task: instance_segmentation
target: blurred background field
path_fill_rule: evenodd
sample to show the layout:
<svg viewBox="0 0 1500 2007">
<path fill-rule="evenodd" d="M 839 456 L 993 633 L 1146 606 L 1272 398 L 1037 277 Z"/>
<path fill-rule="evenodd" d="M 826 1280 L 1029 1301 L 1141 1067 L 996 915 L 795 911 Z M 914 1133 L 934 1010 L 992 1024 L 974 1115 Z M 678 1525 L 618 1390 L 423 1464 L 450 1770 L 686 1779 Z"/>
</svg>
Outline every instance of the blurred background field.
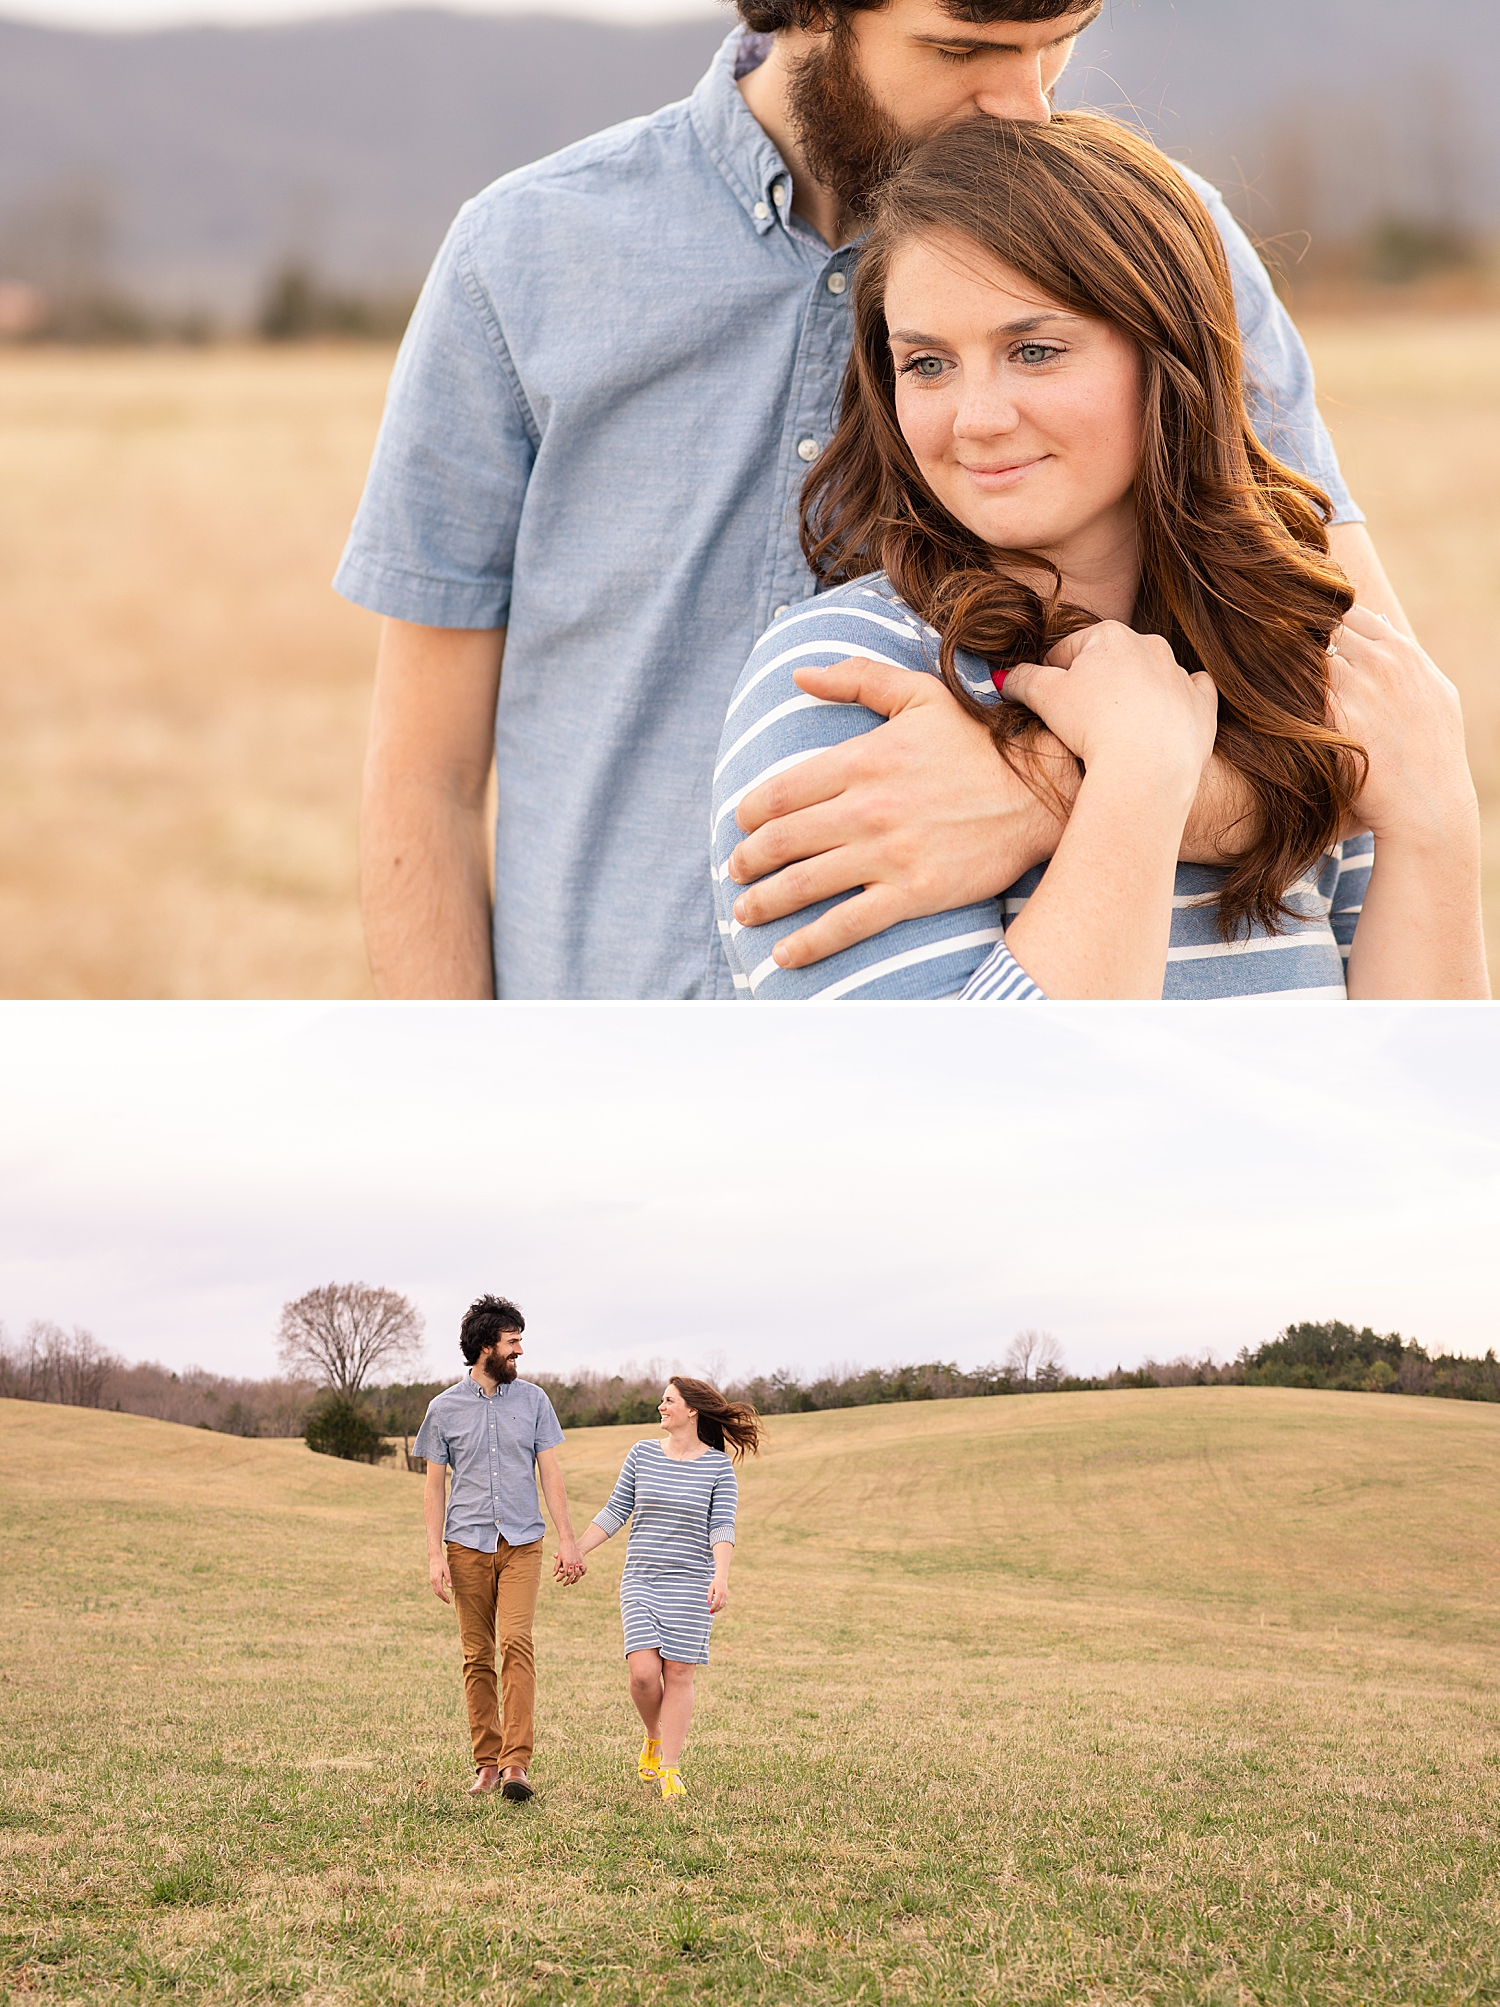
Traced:
<svg viewBox="0 0 1500 2007">
<path fill-rule="evenodd" d="M 7 1642 L 0 1748 L 0 1991 L 18 2001 L 600 2002 L 891 2003 L 891 2007 L 1063 2007 L 1084 2001 L 1203 2007 L 1370 2007 L 1494 2000 L 1500 1981 L 1493 1866 L 1500 1792 L 1495 1573 L 1500 1548 L 1500 1410 L 1471 1404 L 1231 1387 L 949 1401 L 772 1418 L 767 1456 L 743 1467 L 738 1552 L 684 1768 L 691 1795 L 669 1809 L 636 1784 L 615 1597 L 623 1540 L 603 1549 L 576 1590 L 544 1583 L 538 1615 L 539 1729 L 535 1804 L 472 1803 L 454 1621 L 425 1585 L 419 1478 L 132 1416 L 0 1401 L 0 1604 Z M 637 1429 L 575 1430 L 563 1454 L 577 1524 L 598 1508 Z"/>
<path fill-rule="evenodd" d="M 0 678 L 0 993 L 22 997 L 355 997 L 370 994 L 356 903 L 357 799 L 376 621 L 334 596 L 328 584 L 361 487 L 391 360 L 390 346 L 371 342 L 123 348 L 18 346 L 0 350 L 0 595 L 7 643 Z M 1349 477 L 1419 634 L 1463 691 L 1473 764 L 1485 809 L 1492 969 L 1500 964 L 1500 312 L 1433 307 L 1304 317 L 1325 405 Z"/>
</svg>

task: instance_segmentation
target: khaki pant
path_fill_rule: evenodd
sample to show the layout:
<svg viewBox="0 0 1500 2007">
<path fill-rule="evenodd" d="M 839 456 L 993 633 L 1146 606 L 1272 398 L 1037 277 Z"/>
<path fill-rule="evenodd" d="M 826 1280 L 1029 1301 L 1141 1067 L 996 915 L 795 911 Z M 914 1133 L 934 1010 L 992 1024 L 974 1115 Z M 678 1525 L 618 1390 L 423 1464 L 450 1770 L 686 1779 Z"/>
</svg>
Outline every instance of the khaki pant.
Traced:
<svg viewBox="0 0 1500 2007">
<path fill-rule="evenodd" d="M 532 1627 L 541 1574 L 543 1539 L 513 1547 L 502 1536 L 493 1555 L 450 1542 L 446 1548 L 462 1645 L 465 1689 L 475 1766 L 529 1767 L 533 1754 L 535 1671 Z M 496 1679 L 497 1635 L 500 1661 L 499 1694 Z"/>
</svg>

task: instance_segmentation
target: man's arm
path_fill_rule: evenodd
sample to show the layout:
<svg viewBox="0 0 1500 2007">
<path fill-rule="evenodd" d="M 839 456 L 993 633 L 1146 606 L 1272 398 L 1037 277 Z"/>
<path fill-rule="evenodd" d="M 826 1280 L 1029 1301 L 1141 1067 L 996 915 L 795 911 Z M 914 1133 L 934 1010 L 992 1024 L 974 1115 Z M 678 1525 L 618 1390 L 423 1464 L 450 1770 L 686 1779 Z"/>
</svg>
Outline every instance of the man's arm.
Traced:
<svg viewBox="0 0 1500 2007">
<path fill-rule="evenodd" d="M 565 1484 L 557 1448 L 553 1447 L 537 1453 L 536 1461 L 543 1497 L 559 1538 L 559 1550 L 554 1559 L 554 1573 L 570 1583 L 579 1579 L 586 1571 L 571 1524 Z"/>
<path fill-rule="evenodd" d="M 430 628 L 387 617 L 382 626 L 365 771 L 361 827 L 361 893 L 367 949 L 377 994 L 384 998 L 492 998 L 494 991 L 491 936 L 490 836 L 486 806 L 505 629 Z"/>
<path fill-rule="evenodd" d="M 446 1603 L 451 1599 L 451 1579 L 443 1540 L 446 1498 L 447 1467 L 428 1460 L 424 1491 L 424 1515 L 427 1537 L 430 1585 L 437 1596 Z"/>
<path fill-rule="evenodd" d="M 1410 639 L 1416 638 L 1407 616 L 1389 581 L 1365 523 L 1346 522 L 1333 524 L 1329 531 L 1331 554 L 1354 588 L 1358 605 L 1385 618 Z"/>
<path fill-rule="evenodd" d="M 891 722 L 789 768 L 751 791 L 738 806 L 737 821 L 747 834 L 731 860 L 730 879 L 749 888 L 734 900 L 734 917 L 744 926 L 764 926 L 860 885 L 865 889 L 778 944 L 775 958 L 784 969 L 808 967 L 907 918 L 948 911 L 995 896 L 1053 853 L 1080 783 L 1076 762 L 1055 740 L 1044 741 L 1040 757 L 1063 806 L 1046 803 L 1001 759 L 985 726 L 967 715 L 937 678 L 853 660 L 795 672 L 798 686 L 832 703 L 861 704 Z M 1184 834 L 1182 860 L 1219 864 L 1250 840 L 1250 796 L 1240 775 L 1211 760 Z"/>
</svg>

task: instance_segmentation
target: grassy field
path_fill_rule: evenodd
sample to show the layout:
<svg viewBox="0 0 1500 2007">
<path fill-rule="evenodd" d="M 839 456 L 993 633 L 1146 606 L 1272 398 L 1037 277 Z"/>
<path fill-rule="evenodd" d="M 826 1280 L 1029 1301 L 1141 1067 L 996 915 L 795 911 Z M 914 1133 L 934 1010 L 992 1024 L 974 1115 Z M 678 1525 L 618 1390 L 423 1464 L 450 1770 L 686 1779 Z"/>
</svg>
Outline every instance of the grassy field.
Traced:
<svg viewBox="0 0 1500 2007">
<path fill-rule="evenodd" d="M 376 622 L 328 589 L 368 461 L 391 359 L 385 349 L 0 353 L 0 599 L 7 645 L 0 680 L 0 994 L 39 997 L 344 997 L 370 994 L 355 887 L 357 803 Z"/>
<path fill-rule="evenodd" d="M 355 826 L 374 623 L 328 590 L 379 420 L 390 354 L 356 348 L 101 352 L 0 351 L 0 597 L 6 640 L 0 722 L 0 993 L 33 997 L 365 995 L 368 981 L 355 902 Z M 1313 321 L 1306 330 L 1345 467 L 1421 634 L 1464 691 L 1488 834 L 1490 939 L 1500 976 L 1500 529 L 1500 316 L 1476 314 Z"/>
<path fill-rule="evenodd" d="M 1299 2007 L 1500 2001 L 1500 1411 L 1448 1403 L 1269 1390 L 1190 1389 L 947 1403 L 775 1419 L 766 1460 L 746 1470 L 733 1602 L 717 1630 L 678 1806 L 664 1806 L 635 1784 L 614 1597 L 621 1542 L 574 1592 L 544 1585 L 538 1622 L 542 1693 L 534 1805 L 470 1804 L 454 1622 L 425 1589 L 418 1479 L 312 1458 L 300 1444 L 245 1442 L 128 1417 L 0 1403 L 5 1608 L 0 1984 L 17 2001 L 599 2002 L 896 2003 L 1297 2003 Z M 564 1456 L 579 1521 L 602 1502 L 634 1429 L 575 1433 Z"/>
<path fill-rule="evenodd" d="M 369 993 L 356 904 L 357 797 L 375 622 L 334 597 L 327 586 L 362 484 L 391 358 L 383 349 L 179 352 L 0 351 L 0 606 L 7 640 L 0 699 L 0 994 L 38 997 L 357 996 Z M 1492 861 L 1500 859 L 1500 562 L 1496 556 L 1500 509 L 1500 316 L 1477 314 L 1311 322 L 1307 331 L 1344 464 L 1420 633 L 1464 691 Z M 1490 864 L 1490 941 L 1500 945 L 1500 863 Z"/>
</svg>

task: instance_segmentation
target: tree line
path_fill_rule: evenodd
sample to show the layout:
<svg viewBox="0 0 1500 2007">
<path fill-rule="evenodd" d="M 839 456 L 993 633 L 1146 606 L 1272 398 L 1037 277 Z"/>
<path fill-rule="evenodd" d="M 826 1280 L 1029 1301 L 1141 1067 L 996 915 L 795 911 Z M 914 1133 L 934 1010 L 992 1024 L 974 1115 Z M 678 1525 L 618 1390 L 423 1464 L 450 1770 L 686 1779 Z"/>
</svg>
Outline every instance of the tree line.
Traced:
<svg viewBox="0 0 1500 2007">
<path fill-rule="evenodd" d="M 398 1293 L 361 1284 L 328 1284 L 285 1306 L 278 1335 L 283 1375 L 258 1381 L 126 1361 L 101 1346 L 87 1330 L 34 1322 L 17 1341 L 0 1326 L 0 1397 L 121 1411 L 247 1437 L 306 1437 L 310 1445 L 336 1455 L 373 1459 L 387 1440 L 415 1437 L 429 1401 L 452 1380 L 396 1379 L 392 1369 L 417 1361 L 424 1327 L 420 1311 Z M 1266 1386 L 1500 1402 L 1500 1364 L 1492 1347 L 1482 1358 L 1426 1351 L 1416 1340 L 1333 1321 L 1296 1323 L 1229 1362 L 1186 1356 L 1092 1377 L 1069 1374 L 1059 1343 L 1046 1331 L 1017 1333 L 1001 1362 L 968 1370 L 943 1361 L 885 1367 L 846 1366 L 806 1378 L 788 1369 L 733 1381 L 723 1391 L 772 1415 L 926 1400 L 1202 1385 Z M 652 1424 L 667 1369 L 655 1366 L 644 1372 L 529 1375 L 548 1393 L 564 1428 Z"/>
</svg>

